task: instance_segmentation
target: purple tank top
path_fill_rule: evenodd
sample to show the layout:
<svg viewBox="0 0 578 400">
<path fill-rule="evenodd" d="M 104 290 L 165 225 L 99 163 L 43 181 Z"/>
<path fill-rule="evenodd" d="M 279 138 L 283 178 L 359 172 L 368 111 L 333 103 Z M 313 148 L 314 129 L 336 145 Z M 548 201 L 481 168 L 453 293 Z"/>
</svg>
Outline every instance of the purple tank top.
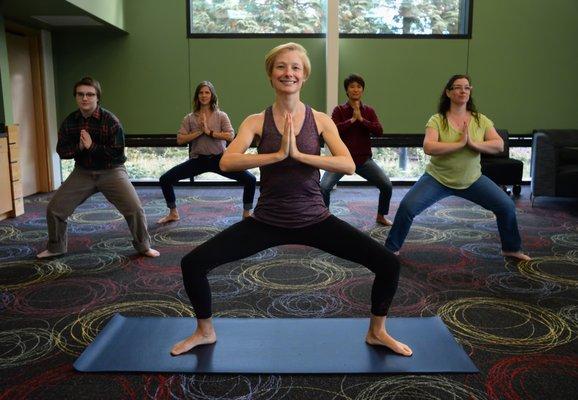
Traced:
<svg viewBox="0 0 578 400">
<path fill-rule="evenodd" d="M 329 211 L 323 201 L 319 186 L 320 174 L 319 169 L 296 161 L 289 157 L 283 161 L 260 167 L 261 181 L 260 196 L 253 216 L 260 221 L 275 226 L 287 228 L 300 228 L 320 222 L 330 216 Z M 297 147 L 301 152 L 316 155 L 320 155 L 320 139 L 311 107 L 306 106 L 305 117 L 302 129 L 296 137 Z M 260 154 L 274 153 L 279 150 L 282 136 L 275 125 L 271 106 L 265 110 L 264 122 L 260 142 L 257 149 Z"/>
</svg>

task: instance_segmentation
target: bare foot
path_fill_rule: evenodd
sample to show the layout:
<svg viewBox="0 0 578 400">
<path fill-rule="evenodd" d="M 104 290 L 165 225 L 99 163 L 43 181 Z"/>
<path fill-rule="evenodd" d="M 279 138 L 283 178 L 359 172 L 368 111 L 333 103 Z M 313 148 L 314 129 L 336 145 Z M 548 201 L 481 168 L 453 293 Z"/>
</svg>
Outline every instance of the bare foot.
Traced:
<svg viewBox="0 0 578 400">
<path fill-rule="evenodd" d="M 156 257 L 158 257 L 160 254 L 160 252 L 154 249 L 150 248 L 145 252 L 141 253 L 142 255 L 153 258 Z"/>
<path fill-rule="evenodd" d="M 376 223 L 386 226 L 391 226 L 393 225 L 392 221 L 391 221 L 380 214 L 377 214 L 376 219 Z"/>
<path fill-rule="evenodd" d="M 371 331 L 367 333 L 365 341 L 368 345 L 384 346 L 401 355 L 406 356 L 411 356 L 413 353 L 410 347 L 398 341 L 393 338 L 384 330 L 380 330 L 377 334 L 372 333 Z"/>
<path fill-rule="evenodd" d="M 396 251 L 392 253 L 395 254 L 397 256 L 399 256 L 400 252 L 399 251 Z"/>
<path fill-rule="evenodd" d="M 36 255 L 36 258 L 41 259 L 52 257 L 54 257 L 65 254 L 65 252 L 51 252 L 48 250 L 44 250 Z"/>
<path fill-rule="evenodd" d="M 174 221 L 178 221 L 180 218 L 180 217 L 177 210 L 175 209 L 171 209 L 169 213 L 165 216 L 161 218 L 156 223 L 163 224 Z"/>
<path fill-rule="evenodd" d="M 202 345 L 212 344 L 216 342 L 216 335 L 214 331 L 210 334 L 204 334 L 197 330 L 192 335 L 174 345 L 171 351 L 171 355 L 176 356 L 180 355 L 189 351 L 195 347 Z"/>
<path fill-rule="evenodd" d="M 243 219 L 251 217 L 251 211 L 249 210 L 243 210 L 243 214 L 242 215 Z"/>
<path fill-rule="evenodd" d="M 522 261 L 527 261 L 532 260 L 530 259 L 532 258 L 525 254 L 520 251 L 514 252 L 508 252 L 502 251 L 502 255 L 505 257 L 512 257 Z"/>
</svg>

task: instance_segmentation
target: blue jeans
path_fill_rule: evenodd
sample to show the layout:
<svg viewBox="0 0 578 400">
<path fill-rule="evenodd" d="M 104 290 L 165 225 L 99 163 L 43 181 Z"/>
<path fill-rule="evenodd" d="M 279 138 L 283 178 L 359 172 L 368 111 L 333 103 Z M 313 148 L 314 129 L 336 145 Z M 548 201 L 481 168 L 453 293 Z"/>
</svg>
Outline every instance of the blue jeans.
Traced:
<svg viewBox="0 0 578 400">
<path fill-rule="evenodd" d="M 370 158 L 366 162 L 361 165 L 356 167 L 355 173 L 361 176 L 374 185 L 380 190 L 380 193 L 378 205 L 378 213 L 381 215 L 387 215 L 389 211 L 390 201 L 392 194 L 392 185 L 389 179 L 380 167 Z M 330 172 L 326 171 L 323 176 L 320 185 L 321 192 L 326 206 L 329 207 L 330 203 L 330 193 L 333 188 L 344 175 L 339 173 Z"/>
<path fill-rule="evenodd" d="M 237 181 L 243 183 L 244 187 L 243 196 L 243 210 L 252 210 L 256 184 L 256 178 L 250 173 L 246 171 L 230 172 L 224 172 L 219 168 L 219 164 L 222 154 L 217 155 L 200 155 L 196 158 L 193 158 L 172 168 L 160 177 L 161 188 L 168 208 L 176 208 L 176 200 L 173 185 L 180 180 L 193 177 L 205 172 L 213 172 L 226 177 Z"/>
<path fill-rule="evenodd" d="M 515 206 L 512 200 L 494 183 L 490 179 L 483 175 L 466 189 L 453 189 L 441 184 L 426 172 L 413 186 L 405 196 L 401 202 L 385 244 L 386 248 L 393 252 L 398 251 L 402 246 L 408 233 L 414 218 L 430 206 L 443 198 L 453 195 L 469 200 L 494 213 L 497 219 L 497 224 L 503 251 L 508 252 L 521 251 L 521 240 L 517 223 Z"/>
</svg>

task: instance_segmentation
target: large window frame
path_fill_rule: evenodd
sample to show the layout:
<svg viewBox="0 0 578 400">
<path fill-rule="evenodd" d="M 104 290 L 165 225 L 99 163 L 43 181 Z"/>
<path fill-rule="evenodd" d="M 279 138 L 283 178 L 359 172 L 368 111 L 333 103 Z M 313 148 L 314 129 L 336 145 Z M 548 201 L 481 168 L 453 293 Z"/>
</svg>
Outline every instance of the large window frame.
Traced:
<svg viewBox="0 0 578 400">
<path fill-rule="evenodd" d="M 149 135 L 126 135 L 126 148 L 178 148 L 182 150 L 182 158 L 178 159 L 167 160 L 162 171 L 155 171 L 156 175 L 146 179 L 135 179 L 131 174 L 130 164 L 127 167 L 131 181 L 136 185 L 159 185 L 158 178 L 172 166 L 187 160 L 187 145 L 177 145 L 175 134 L 151 134 Z M 371 138 L 372 148 L 375 154 L 381 148 L 389 148 L 399 153 L 397 164 L 400 169 L 412 168 L 412 154 L 416 154 L 415 150 L 422 152 L 424 134 L 417 133 L 413 134 L 389 133 L 382 136 Z M 510 157 L 524 161 L 524 169 L 523 184 L 528 184 L 530 179 L 530 163 L 532 140 L 532 134 L 509 134 Z M 204 186 L 238 186 L 237 182 L 215 175 L 206 175 L 194 180 L 189 179 L 178 182 L 177 186 L 199 185 Z M 414 177 L 401 178 L 394 176 L 390 170 L 383 168 L 395 185 L 411 185 L 422 175 L 423 169 Z M 341 183 L 345 185 L 370 185 L 364 179 L 355 174 L 350 177 L 345 176 Z M 74 165 L 74 160 L 61 160 L 61 171 L 63 175 L 63 179 L 67 177 Z M 249 150 L 255 152 L 257 148 L 253 147 Z M 258 172 L 256 168 L 253 172 L 258 176 Z M 379 156 L 376 155 L 375 159 L 379 162 Z M 134 161 L 130 156 L 129 163 Z"/>
<path fill-rule="evenodd" d="M 472 35 L 473 9 L 473 4 L 474 0 L 461 0 L 459 24 L 461 31 L 456 34 L 420 34 L 376 33 L 339 33 L 339 38 L 372 38 L 377 39 L 381 38 L 386 39 L 471 39 Z M 195 0 L 185 0 L 186 4 L 186 15 L 187 37 L 192 39 L 197 38 L 249 39 L 254 38 L 322 38 L 327 37 L 327 33 L 196 33 L 192 32 L 192 17 L 191 2 Z M 326 16 L 326 21 L 329 17 L 330 16 Z M 326 0 L 330 2 L 335 0 Z"/>
</svg>

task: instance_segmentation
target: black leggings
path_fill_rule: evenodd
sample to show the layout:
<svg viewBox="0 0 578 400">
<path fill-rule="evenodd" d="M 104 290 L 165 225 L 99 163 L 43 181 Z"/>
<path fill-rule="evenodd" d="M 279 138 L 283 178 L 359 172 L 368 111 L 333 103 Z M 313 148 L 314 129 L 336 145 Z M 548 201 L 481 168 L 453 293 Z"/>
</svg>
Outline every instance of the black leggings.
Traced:
<svg viewBox="0 0 578 400">
<path fill-rule="evenodd" d="M 175 183 L 183 179 L 192 178 L 202 173 L 209 172 L 213 172 L 242 183 L 244 185 L 243 198 L 243 206 L 244 210 L 248 210 L 252 209 L 254 196 L 256 188 L 256 177 L 247 171 L 224 172 L 220 169 L 219 164 L 222 154 L 216 155 L 199 155 L 195 158 L 190 159 L 172 168 L 160 177 L 161 188 L 168 208 L 176 208 L 176 198 L 173 186 Z"/>
<path fill-rule="evenodd" d="M 218 266 L 250 256 L 271 247 L 289 244 L 298 244 L 314 247 L 344 259 L 364 265 L 375 274 L 371 295 L 371 314 L 378 316 L 386 315 L 398 286 L 400 265 L 396 256 L 370 237 L 347 223 L 332 215 L 323 221 L 303 228 L 282 228 L 269 225 L 252 218 L 248 218 L 229 227 L 193 250 L 182 259 L 181 264 L 185 289 L 198 319 L 210 318 L 212 314 L 210 286 L 207 277 L 208 272 Z"/>
</svg>

